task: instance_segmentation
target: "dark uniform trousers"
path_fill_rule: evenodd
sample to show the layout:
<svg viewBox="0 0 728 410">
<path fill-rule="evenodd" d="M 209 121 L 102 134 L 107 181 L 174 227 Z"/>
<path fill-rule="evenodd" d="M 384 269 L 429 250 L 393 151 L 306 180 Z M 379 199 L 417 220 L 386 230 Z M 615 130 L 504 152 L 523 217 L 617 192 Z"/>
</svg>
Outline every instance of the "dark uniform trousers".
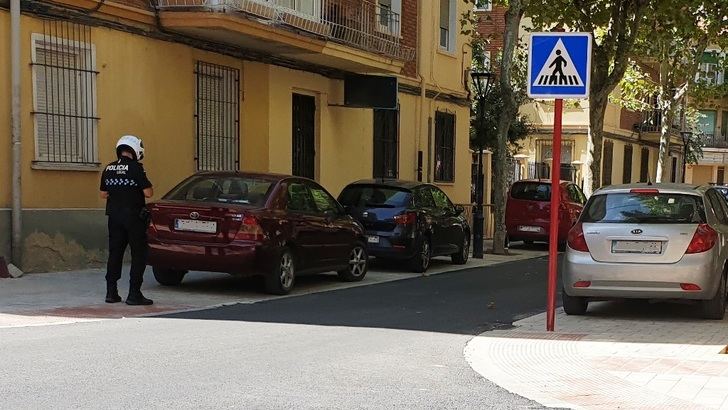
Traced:
<svg viewBox="0 0 728 410">
<path fill-rule="evenodd" d="M 106 278 L 107 283 L 114 284 L 121 278 L 123 258 L 127 245 L 129 245 L 131 252 L 130 290 L 140 290 L 143 280 L 143 275 L 146 268 L 146 261 L 148 250 L 146 231 L 146 223 L 139 217 L 139 212 L 131 209 L 122 209 L 109 214 L 108 221 L 109 243 L 109 255 Z"/>
</svg>

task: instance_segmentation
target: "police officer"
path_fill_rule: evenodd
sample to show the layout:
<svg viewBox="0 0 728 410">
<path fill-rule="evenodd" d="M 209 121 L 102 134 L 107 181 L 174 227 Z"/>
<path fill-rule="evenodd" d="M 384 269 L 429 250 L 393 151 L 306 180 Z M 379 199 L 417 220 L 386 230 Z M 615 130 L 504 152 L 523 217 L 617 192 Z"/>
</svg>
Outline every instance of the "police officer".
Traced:
<svg viewBox="0 0 728 410">
<path fill-rule="evenodd" d="M 127 245 L 131 248 L 130 288 L 126 303 L 130 305 L 151 305 L 153 301 L 144 297 L 141 290 L 147 255 L 147 239 L 146 234 L 148 214 L 145 207 L 145 199 L 153 195 L 152 183 L 147 179 L 143 166 L 139 161 L 143 159 L 144 149 L 141 139 L 132 135 L 125 135 L 120 138 L 116 146 L 117 160 L 107 165 L 102 175 L 100 185 L 101 197 L 107 200 L 106 211 L 108 218 L 109 244 L 109 254 L 106 277 L 107 285 L 106 303 L 115 303 L 121 301 L 116 283 L 121 277 L 122 262 Z"/>
</svg>

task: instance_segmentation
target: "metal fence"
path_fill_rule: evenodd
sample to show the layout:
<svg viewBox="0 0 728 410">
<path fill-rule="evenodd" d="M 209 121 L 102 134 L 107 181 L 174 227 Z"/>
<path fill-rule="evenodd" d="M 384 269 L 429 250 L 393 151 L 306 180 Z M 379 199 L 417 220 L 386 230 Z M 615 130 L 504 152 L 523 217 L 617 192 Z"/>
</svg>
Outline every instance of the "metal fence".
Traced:
<svg viewBox="0 0 728 410">
<path fill-rule="evenodd" d="M 483 204 L 484 223 L 484 230 L 483 228 L 484 235 L 484 239 L 492 239 L 494 232 L 494 205 L 490 204 Z M 473 224 L 473 210 L 475 206 L 474 204 L 461 204 L 464 209 L 464 215 L 466 219 L 471 226 L 471 229 L 474 229 Z"/>
<path fill-rule="evenodd" d="M 541 162 L 543 163 L 528 163 L 528 178 L 533 179 L 549 179 L 550 177 L 551 168 L 549 164 Z M 566 181 L 577 182 L 577 175 L 578 167 L 571 164 L 561 164 L 560 171 L 560 176 L 561 180 Z"/>
<path fill-rule="evenodd" d="M 279 24 L 285 25 L 323 37 L 329 40 L 406 61 L 414 61 L 415 49 L 401 44 L 401 15 L 391 10 L 388 6 L 365 0 L 321 0 L 310 2 L 297 2 L 293 0 L 159 0 L 157 7 L 163 10 L 202 9 L 218 12 L 242 13 Z"/>
</svg>

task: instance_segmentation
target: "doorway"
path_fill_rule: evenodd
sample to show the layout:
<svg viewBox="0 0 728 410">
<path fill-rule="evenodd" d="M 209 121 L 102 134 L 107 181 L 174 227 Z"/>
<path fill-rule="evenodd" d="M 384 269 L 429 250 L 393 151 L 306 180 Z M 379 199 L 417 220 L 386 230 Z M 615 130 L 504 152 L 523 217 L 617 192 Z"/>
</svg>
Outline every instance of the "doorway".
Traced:
<svg viewBox="0 0 728 410">
<path fill-rule="evenodd" d="M 315 124 L 316 102 L 315 97 L 311 96 L 294 93 L 292 99 L 292 171 L 293 175 L 314 179 L 315 177 Z"/>
</svg>

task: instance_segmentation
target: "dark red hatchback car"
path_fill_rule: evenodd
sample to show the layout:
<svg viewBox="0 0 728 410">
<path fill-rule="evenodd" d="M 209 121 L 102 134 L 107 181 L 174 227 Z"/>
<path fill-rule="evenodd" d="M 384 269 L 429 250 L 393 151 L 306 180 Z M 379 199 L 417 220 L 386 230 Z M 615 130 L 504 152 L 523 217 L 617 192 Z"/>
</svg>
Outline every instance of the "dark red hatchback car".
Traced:
<svg viewBox="0 0 728 410">
<path fill-rule="evenodd" d="M 506 212 L 506 225 L 509 242 L 522 241 L 528 245 L 536 241 L 547 242 L 549 238 L 550 216 L 551 184 L 550 180 L 524 180 L 513 183 L 507 199 Z M 563 246 L 566 242 L 569 231 L 576 222 L 582 211 L 586 198 L 579 187 L 574 183 L 562 180 L 560 184 L 561 202 L 559 213 L 559 245 Z"/>
<path fill-rule="evenodd" d="M 366 276 L 368 265 L 365 234 L 361 225 L 344 212 L 343 207 L 322 187 L 312 180 L 284 175 L 226 172 L 196 173 L 182 182 L 159 201 L 148 205 L 152 221 L 148 230 L 150 254 L 148 264 L 152 266 L 156 280 L 162 285 L 178 285 L 188 270 L 223 272 L 235 275 L 261 275 L 265 278 L 266 290 L 275 294 L 286 294 L 292 290 L 296 276 L 337 270 L 341 279 L 347 281 L 360 281 Z"/>
</svg>

